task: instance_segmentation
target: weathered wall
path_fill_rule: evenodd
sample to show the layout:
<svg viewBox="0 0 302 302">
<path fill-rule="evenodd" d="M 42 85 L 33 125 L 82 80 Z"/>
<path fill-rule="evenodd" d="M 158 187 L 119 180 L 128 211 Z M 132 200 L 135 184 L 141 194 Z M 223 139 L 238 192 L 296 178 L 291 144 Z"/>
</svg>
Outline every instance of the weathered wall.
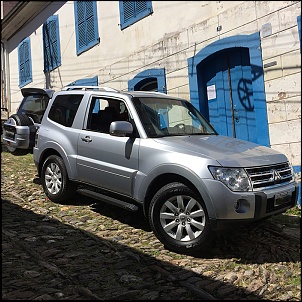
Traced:
<svg viewBox="0 0 302 302">
<path fill-rule="evenodd" d="M 129 81 L 140 72 L 152 68 L 165 68 L 168 94 L 179 96 L 190 99 L 187 59 L 193 56 L 206 46 L 219 39 L 232 36 L 260 32 L 269 129 L 270 143 L 273 148 L 286 154 L 294 166 L 301 166 L 301 53 L 297 22 L 297 16 L 301 15 L 301 1 L 152 1 L 153 14 L 121 31 L 119 25 L 119 8 L 118 1 L 97 1 L 100 43 L 77 57 L 76 50 L 73 1 L 69 1 L 55 13 L 59 15 L 61 53 L 62 65 L 50 73 L 50 82 L 52 87 L 57 90 L 75 80 L 99 75 L 99 85 L 106 85 L 123 90 L 127 90 Z M 42 26 L 38 26 L 30 36 L 32 53 L 33 81 L 27 87 L 45 87 L 46 81 L 43 71 Z M 12 112 L 16 109 L 21 99 L 20 90 L 18 86 L 18 60 L 17 47 L 9 53 Z M 21 31 L 17 38 L 21 41 L 25 36 Z M 32 28 L 35 24 L 29 24 Z"/>
</svg>

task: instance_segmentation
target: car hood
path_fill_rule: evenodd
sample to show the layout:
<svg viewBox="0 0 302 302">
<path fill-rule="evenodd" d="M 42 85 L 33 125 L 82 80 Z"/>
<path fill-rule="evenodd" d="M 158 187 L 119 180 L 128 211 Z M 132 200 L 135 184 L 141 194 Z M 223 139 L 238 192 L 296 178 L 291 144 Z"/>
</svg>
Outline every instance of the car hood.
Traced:
<svg viewBox="0 0 302 302">
<path fill-rule="evenodd" d="M 193 136 L 178 136 L 158 138 L 154 141 L 177 149 L 181 152 L 193 155 L 196 154 L 215 160 L 223 166 L 236 167 L 247 167 L 263 165 L 270 165 L 282 162 L 287 162 L 286 156 L 268 147 L 262 146 L 251 142 L 220 135 L 197 135 Z"/>
</svg>

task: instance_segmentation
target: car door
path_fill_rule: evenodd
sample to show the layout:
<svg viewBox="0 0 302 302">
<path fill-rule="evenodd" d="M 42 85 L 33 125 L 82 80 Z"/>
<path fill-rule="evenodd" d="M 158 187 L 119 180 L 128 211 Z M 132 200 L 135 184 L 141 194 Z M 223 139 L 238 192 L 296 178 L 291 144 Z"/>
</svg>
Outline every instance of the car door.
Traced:
<svg viewBox="0 0 302 302">
<path fill-rule="evenodd" d="M 120 107 L 126 109 L 126 105 L 120 101 L 116 101 L 112 99 L 108 100 L 104 98 L 92 97 L 86 125 L 80 132 L 78 140 L 77 170 L 79 181 L 90 184 L 116 192 L 131 196 L 133 195 L 133 185 L 136 174 L 138 170 L 138 160 L 139 138 L 123 137 L 117 137 L 109 134 L 109 124 L 106 128 L 102 123 L 106 118 L 100 113 L 104 113 L 109 103 L 117 106 L 117 114 L 121 115 L 122 112 L 118 112 Z M 120 116 L 116 116 L 115 119 L 118 120 Z M 106 120 L 108 123 L 108 118 Z"/>
</svg>

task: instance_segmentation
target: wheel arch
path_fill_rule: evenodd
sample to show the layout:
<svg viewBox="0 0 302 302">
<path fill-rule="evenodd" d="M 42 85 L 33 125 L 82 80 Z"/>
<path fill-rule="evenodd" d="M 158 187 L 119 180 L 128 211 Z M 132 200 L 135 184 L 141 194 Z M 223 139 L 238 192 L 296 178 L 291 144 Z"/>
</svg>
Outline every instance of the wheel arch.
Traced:
<svg viewBox="0 0 302 302">
<path fill-rule="evenodd" d="M 41 177 L 41 173 L 43 165 L 46 159 L 51 155 L 59 155 L 57 156 L 61 157 L 60 153 L 54 149 L 50 149 L 52 148 L 45 150 L 41 155 L 39 159 L 38 166 L 38 176 Z"/>
<path fill-rule="evenodd" d="M 152 199 L 156 192 L 161 188 L 167 184 L 174 182 L 178 182 L 182 183 L 187 186 L 191 189 L 198 194 L 205 204 L 207 210 L 210 217 L 215 217 L 215 211 L 213 206 L 212 201 L 203 183 L 199 177 L 192 171 L 186 168 L 175 165 L 168 168 L 165 165 L 158 168 L 151 172 L 141 186 L 140 191 L 142 196 L 143 204 L 144 215 L 148 216 L 148 210 Z"/>
<path fill-rule="evenodd" d="M 68 178 L 70 179 L 74 179 L 74 175 L 72 174 L 72 170 L 71 165 L 65 152 L 59 149 L 55 147 L 50 147 L 44 150 L 40 156 L 38 162 L 38 166 L 37 168 L 38 172 L 38 176 L 41 177 L 42 168 L 45 161 L 50 155 L 56 155 L 62 158 L 63 161 L 67 171 Z"/>
</svg>

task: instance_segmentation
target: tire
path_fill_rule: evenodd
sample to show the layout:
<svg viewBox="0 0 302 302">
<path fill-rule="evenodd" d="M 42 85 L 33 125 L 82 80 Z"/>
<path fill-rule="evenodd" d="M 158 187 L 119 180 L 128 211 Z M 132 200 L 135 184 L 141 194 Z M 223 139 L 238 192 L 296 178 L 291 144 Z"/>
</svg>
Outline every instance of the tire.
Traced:
<svg viewBox="0 0 302 302">
<path fill-rule="evenodd" d="M 27 115 L 29 118 L 30 119 L 31 119 L 33 123 L 39 123 L 40 125 L 41 121 L 40 122 L 39 117 L 35 114 L 31 114 L 27 113 Z"/>
<path fill-rule="evenodd" d="M 42 185 L 45 193 L 50 200 L 56 202 L 61 202 L 70 198 L 75 194 L 76 190 L 76 184 L 70 181 L 68 177 L 67 171 L 62 158 L 56 155 L 52 155 L 47 158 L 43 164 L 41 176 L 42 181 Z"/>
<path fill-rule="evenodd" d="M 10 118 L 14 119 L 16 121 L 16 125 L 21 126 L 28 126 L 33 125 L 32 119 L 30 119 L 27 115 L 23 114 L 12 114 Z"/>
<path fill-rule="evenodd" d="M 33 125 L 33 123 L 31 119 L 27 116 L 23 114 L 14 114 L 9 117 L 14 120 L 16 126 L 29 126 Z M 21 156 L 31 153 L 31 149 L 23 149 L 17 148 L 7 145 L 7 150 L 13 155 L 17 156 Z"/>
<path fill-rule="evenodd" d="M 159 190 L 154 196 L 151 202 L 149 210 L 149 222 L 152 229 L 157 238 L 163 243 L 166 248 L 174 252 L 184 254 L 193 254 L 200 251 L 209 245 L 214 238 L 214 234 L 211 229 L 206 208 L 200 196 L 182 183 L 175 182 L 166 185 Z"/>
</svg>

